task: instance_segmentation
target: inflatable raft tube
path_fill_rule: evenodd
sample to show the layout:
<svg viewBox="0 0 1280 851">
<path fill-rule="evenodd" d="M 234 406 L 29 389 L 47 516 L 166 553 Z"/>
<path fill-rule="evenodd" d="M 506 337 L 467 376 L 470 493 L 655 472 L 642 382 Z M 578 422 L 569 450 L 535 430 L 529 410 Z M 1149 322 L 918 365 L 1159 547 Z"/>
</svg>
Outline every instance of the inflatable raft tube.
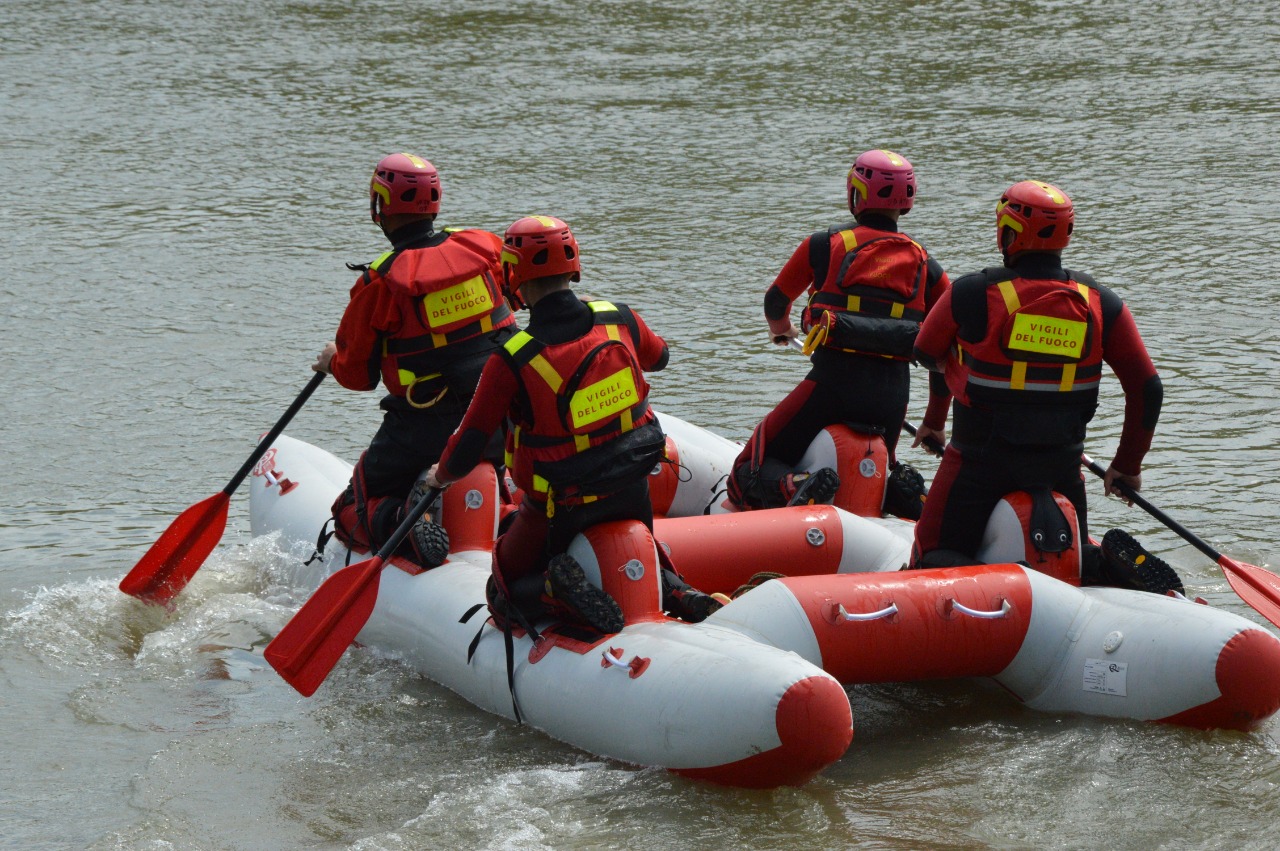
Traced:
<svg viewBox="0 0 1280 851">
<path fill-rule="evenodd" d="M 735 600 L 708 620 L 730 627 L 759 642 L 795 652 L 847 684 L 989 676 L 1032 709 L 1172 723 L 1203 729 L 1252 730 L 1280 709 L 1280 638 L 1240 616 L 1181 598 L 1103 587 L 1079 588 L 1019 565 L 1003 564 L 876 574 L 795 577 L 769 581 Z"/>
<path fill-rule="evenodd" d="M 852 713 L 843 687 L 830 675 L 794 653 L 758 643 L 737 629 L 715 623 L 687 624 L 663 617 L 630 624 L 614 636 L 585 636 L 551 626 L 536 644 L 519 631 L 514 642 L 515 695 L 524 721 L 555 738 L 592 753 L 630 763 L 665 767 L 678 774 L 721 784 L 757 788 L 802 784 L 843 755 L 852 738 Z M 480 614 L 463 624 L 460 618 L 483 599 L 491 554 L 480 549 L 454 554 L 444 566 L 424 572 L 397 558 L 382 574 L 376 606 L 357 642 L 399 659 L 483 709 L 509 719 L 516 717 L 507 678 L 504 635 Z M 255 472 L 250 501 L 251 530 L 255 536 L 280 532 L 283 544 L 314 542 L 339 491 L 346 486 L 351 467 L 314 446 L 282 435 Z M 313 588 L 348 561 L 348 552 L 332 539 L 323 559 L 297 568 L 295 584 Z M 484 523 L 492 523 L 496 481 L 488 492 L 483 482 L 450 487 Z"/>
</svg>

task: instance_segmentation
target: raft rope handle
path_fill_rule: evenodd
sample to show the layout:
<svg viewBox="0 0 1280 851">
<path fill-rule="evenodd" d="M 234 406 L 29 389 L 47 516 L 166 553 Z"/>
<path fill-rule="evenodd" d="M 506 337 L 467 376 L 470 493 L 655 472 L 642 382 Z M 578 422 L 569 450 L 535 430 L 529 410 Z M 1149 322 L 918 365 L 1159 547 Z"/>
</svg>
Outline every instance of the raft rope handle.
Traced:
<svg viewBox="0 0 1280 851">
<path fill-rule="evenodd" d="M 891 602 L 889 606 L 879 611 L 866 613 L 849 613 L 841 603 L 837 608 L 837 613 L 839 617 L 846 621 L 869 621 L 892 616 L 898 612 L 897 604 Z"/>
<path fill-rule="evenodd" d="M 972 609 L 960 603 L 953 598 L 948 601 L 950 607 L 964 614 L 977 618 L 982 618 L 993 619 L 1005 617 L 1011 610 L 1011 606 L 1008 600 L 1002 599 L 1000 611 L 987 611 Z"/>
</svg>

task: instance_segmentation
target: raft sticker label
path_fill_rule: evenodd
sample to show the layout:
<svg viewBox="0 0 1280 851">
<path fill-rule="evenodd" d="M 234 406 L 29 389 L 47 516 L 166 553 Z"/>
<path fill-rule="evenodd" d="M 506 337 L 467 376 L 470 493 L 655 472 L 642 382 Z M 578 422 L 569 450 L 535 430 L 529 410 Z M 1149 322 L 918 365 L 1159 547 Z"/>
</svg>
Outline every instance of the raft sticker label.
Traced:
<svg viewBox="0 0 1280 851">
<path fill-rule="evenodd" d="M 255 477 L 262 477 L 269 471 L 274 469 L 276 455 L 277 451 L 275 447 L 270 447 L 264 454 L 251 471 L 251 475 Z"/>
<path fill-rule="evenodd" d="M 429 293 L 423 297 L 423 306 L 429 326 L 437 328 L 482 314 L 490 313 L 494 306 L 490 293 L 482 277 L 478 276 L 436 292 Z"/>
<path fill-rule="evenodd" d="M 1083 674 L 1083 687 L 1084 691 L 1121 696 L 1127 696 L 1126 684 L 1127 670 L 1127 663 L 1100 659 L 1088 658 L 1085 662 Z"/>
</svg>

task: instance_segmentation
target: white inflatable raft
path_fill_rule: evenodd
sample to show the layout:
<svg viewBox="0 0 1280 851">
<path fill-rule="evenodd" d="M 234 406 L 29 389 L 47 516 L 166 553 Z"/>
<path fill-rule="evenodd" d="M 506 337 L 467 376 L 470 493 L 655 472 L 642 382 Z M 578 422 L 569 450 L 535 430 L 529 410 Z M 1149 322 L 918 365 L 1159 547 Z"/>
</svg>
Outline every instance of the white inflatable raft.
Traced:
<svg viewBox="0 0 1280 851">
<path fill-rule="evenodd" d="M 518 631 L 514 643 L 515 694 L 524 721 L 556 738 L 590 752 L 631 763 L 666 767 L 682 775 L 729 785 L 764 788 L 802 784 L 843 755 L 852 738 L 851 712 L 845 691 L 833 677 L 795 653 L 761 643 L 728 626 L 714 623 L 686 624 L 657 615 L 630 622 L 619 634 L 589 640 L 552 626 L 536 644 Z M 375 609 L 357 639 L 361 644 L 400 658 L 485 710 L 514 719 L 503 633 L 479 615 L 462 624 L 460 618 L 482 600 L 490 569 L 490 552 L 478 548 L 453 554 L 444 566 L 425 572 L 397 558 L 382 574 Z M 280 533 L 284 543 L 315 541 L 336 496 L 347 483 L 352 467 L 317 448 L 282 435 L 254 472 L 250 504 L 252 534 Z M 324 559 L 299 572 L 299 582 L 315 586 L 347 562 L 348 552 L 334 540 L 327 547 Z M 490 528 L 496 492 L 469 487 L 465 481 L 454 485 L 465 511 L 475 511 Z M 466 656 L 477 631 L 481 633 L 470 662 Z"/>
</svg>

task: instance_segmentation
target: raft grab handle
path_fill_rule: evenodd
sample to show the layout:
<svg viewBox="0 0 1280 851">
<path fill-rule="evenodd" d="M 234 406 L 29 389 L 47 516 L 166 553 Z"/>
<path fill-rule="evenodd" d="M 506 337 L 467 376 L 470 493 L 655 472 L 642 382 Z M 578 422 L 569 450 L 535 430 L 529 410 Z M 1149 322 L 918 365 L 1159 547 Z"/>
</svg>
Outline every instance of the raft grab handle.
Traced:
<svg viewBox="0 0 1280 851">
<path fill-rule="evenodd" d="M 949 598 L 941 601 L 941 612 L 944 617 L 950 617 L 953 610 L 975 618 L 996 619 L 1006 617 L 1013 608 L 1006 598 L 1000 600 L 1001 606 L 999 610 L 989 611 L 970 608 L 962 604 L 953 598 Z"/>
<path fill-rule="evenodd" d="M 607 669 L 611 667 L 628 670 L 630 678 L 634 679 L 640 676 L 648 667 L 651 660 L 637 655 L 628 662 L 621 661 L 624 651 L 620 648 L 610 648 L 602 652 L 601 667 Z"/>
<path fill-rule="evenodd" d="M 897 614 L 899 610 L 895 603 L 891 602 L 885 607 L 877 611 L 862 613 L 852 613 L 846 610 L 842 604 L 832 600 L 828 600 L 823 607 L 825 617 L 829 623 L 846 622 L 864 622 L 887 618 L 891 618 Z"/>
</svg>

